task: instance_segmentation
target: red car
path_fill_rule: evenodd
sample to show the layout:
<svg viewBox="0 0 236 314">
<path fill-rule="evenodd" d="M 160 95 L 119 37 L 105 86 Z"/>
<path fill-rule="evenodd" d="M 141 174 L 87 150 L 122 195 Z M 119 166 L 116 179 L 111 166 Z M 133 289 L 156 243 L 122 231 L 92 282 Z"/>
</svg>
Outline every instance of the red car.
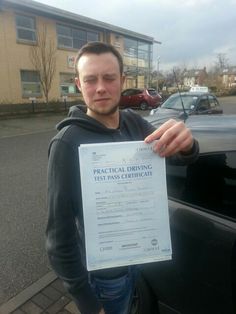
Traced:
<svg viewBox="0 0 236 314">
<path fill-rule="evenodd" d="M 161 96 L 159 95 L 155 89 L 151 88 L 145 89 L 132 88 L 130 89 L 123 90 L 121 94 L 120 105 L 121 108 L 132 108 L 144 110 L 151 109 L 155 108 L 159 106 L 162 100 Z"/>
</svg>

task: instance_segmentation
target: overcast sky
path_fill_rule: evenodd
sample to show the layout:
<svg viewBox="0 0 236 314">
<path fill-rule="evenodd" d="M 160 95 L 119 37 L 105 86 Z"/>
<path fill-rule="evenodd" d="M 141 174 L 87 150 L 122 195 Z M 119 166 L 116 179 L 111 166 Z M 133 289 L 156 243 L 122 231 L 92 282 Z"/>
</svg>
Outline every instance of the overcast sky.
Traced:
<svg viewBox="0 0 236 314">
<path fill-rule="evenodd" d="M 176 66 L 191 68 L 201 68 L 205 66 L 208 68 L 213 65 L 216 60 L 219 53 L 224 53 L 228 60 L 230 65 L 236 65 L 236 0 L 128 0 L 36 0 L 39 2 L 68 11 L 111 24 L 153 37 L 163 43 L 160 45 L 154 45 L 154 51 L 155 61 L 158 55 L 160 58 L 160 70 L 164 71 L 169 70 Z"/>
</svg>

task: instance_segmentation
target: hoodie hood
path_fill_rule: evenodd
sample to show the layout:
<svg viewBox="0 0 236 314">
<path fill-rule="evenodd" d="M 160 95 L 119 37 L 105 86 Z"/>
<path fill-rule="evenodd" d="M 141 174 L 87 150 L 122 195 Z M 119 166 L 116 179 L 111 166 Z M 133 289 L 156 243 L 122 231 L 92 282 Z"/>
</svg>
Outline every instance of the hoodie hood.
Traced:
<svg viewBox="0 0 236 314">
<path fill-rule="evenodd" d="M 139 115 L 132 110 L 131 109 L 127 109 L 119 111 L 119 128 L 115 129 L 109 128 L 104 125 L 95 119 L 91 117 L 86 114 L 87 107 L 83 105 L 77 105 L 71 107 L 68 114 L 68 117 L 60 122 L 57 126 L 57 130 L 61 131 L 61 134 L 66 133 L 62 131 L 67 129 L 73 130 L 77 129 L 78 135 L 81 141 L 81 143 L 92 139 L 92 142 L 119 141 L 144 140 L 144 138 L 156 129 L 146 121 Z M 70 128 L 70 126 L 76 126 L 79 128 Z"/>
<path fill-rule="evenodd" d="M 56 125 L 56 129 L 59 131 L 63 128 L 70 125 L 78 125 L 83 128 L 89 130 L 95 130 L 96 132 L 100 132 L 104 133 L 113 132 L 114 130 L 108 128 L 96 120 L 86 114 L 87 109 L 85 105 L 76 105 L 69 108 L 68 118 L 66 118 L 60 122 Z"/>
</svg>

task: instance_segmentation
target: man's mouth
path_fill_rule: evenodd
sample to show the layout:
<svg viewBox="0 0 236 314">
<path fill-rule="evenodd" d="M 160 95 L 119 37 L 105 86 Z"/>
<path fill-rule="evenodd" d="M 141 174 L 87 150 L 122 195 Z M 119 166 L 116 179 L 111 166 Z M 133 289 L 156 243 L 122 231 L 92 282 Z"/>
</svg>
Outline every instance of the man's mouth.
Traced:
<svg viewBox="0 0 236 314">
<path fill-rule="evenodd" d="M 108 98 L 98 98 L 100 99 L 95 99 L 95 102 L 99 102 L 108 101 L 110 99 Z"/>
</svg>

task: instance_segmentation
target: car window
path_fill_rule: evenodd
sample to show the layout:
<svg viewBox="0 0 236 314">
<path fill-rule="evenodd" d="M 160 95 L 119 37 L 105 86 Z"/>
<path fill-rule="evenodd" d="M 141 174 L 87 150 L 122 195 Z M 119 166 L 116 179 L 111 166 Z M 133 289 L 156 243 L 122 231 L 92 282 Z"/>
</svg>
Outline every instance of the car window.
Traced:
<svg viewBox="0 0 236 314">
<path fill-rule="evenodd" d="M 197 97 L 190 95 L 185 95 L 187 96 L 182 95 L 180 98 L 180 95 L 174 95 L 176 96 L 172 96 L 165 101 L 162 106 L 164 108 L 175 109 L 182 110 L 184 104 L 184 108 L 188 110 L 188 109 L 192 109 L 192 106 L 194 106 L 196 102 L 197 98 Z M 183 101 L 183 105 L 182 103 Z"/>
<path fill-rule="evenodd" d="M 158 95 L 157 91 L 153 89 L 148 89 L 148 91 L 151 96 L 155 96 Z"/>
<path fill-rule="evenodd" d="M 122 96 L 131 96 L 139 94 L 143 93 L 142 92 L 142 90 L 136 89 L 128 89 L 130 90 L 125 90 L 122 92 Z"/>
<path fill-rule="evenodd" d="M 208 96 L 210 107 L 213 108 L 218 107 L 219 106 L 218 102 L 215 97 L 214 97 L 210 95 Z"/>
<path fill-rule="evenodd" d="M 229 153 L 224 153 L 200 156 L 196 162 L 187 166 L 167 166 L 167 177 L 168 195 L 174 198 L 188 203 L 194 205 L 200 206 L 209 210 L 223 214 L 236 219 L 236 152 L 227 152 Z"/>
<path fill-rule="evenodd" d="M 131 95 L 132 91 L 133 90 L 125 90 L 121 93 L 123 97 L 124 96 L 128 96 Z"/>
<path fill-rule="evenodd" d="M 204 98 L 201 98 L 198 104 L 198 111 L 203 111 L 208 110 L 210 106 L 209 101 L 207 97 L 202 97 Z"/>
<path fill-rule="evenodd" d="M 133 92 L 133 96 L 134 95 L 142 94 L 143 91 L 141 90 L 134 90 Z"/>
</svg>

